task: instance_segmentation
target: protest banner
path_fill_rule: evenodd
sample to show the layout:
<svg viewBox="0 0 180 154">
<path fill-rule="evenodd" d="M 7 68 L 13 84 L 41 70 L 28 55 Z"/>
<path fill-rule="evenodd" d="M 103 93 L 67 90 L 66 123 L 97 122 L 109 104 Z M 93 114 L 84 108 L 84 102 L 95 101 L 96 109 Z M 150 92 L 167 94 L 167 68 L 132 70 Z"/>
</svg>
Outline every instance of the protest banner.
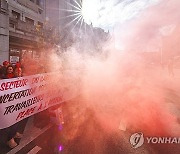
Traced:
<svg viewBox="0 0 180 154">
<path fill-rule="evenodd" d="M 71 99 L 77 96 L 78 94 L 77 86 L 75 84 L 78 82 L 73 79 L 76 79 L 69 74 L 71 73 L 65 73 L 62 75 L 57 76 L 57 74 L 54 78 L 54 73 L 43 73 L 45 74 L 40 74 L 29 76 L 17 78 L 8 79 L 0 80 L 0 129 L 2 129 L 10 126 L 24 119 L 37 113 L 47 109 L 52 106 L 59 104 L 63 102 Z"/>
</svg>

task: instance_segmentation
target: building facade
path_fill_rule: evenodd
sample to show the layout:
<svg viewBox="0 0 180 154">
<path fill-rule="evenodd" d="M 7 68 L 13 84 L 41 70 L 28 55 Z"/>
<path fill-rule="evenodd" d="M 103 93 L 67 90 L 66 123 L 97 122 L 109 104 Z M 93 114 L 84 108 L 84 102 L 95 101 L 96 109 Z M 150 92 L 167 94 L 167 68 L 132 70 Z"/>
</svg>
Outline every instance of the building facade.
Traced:
<svg viewBox="0 0 180 154">
<path fill-rule="evenodd" d="M 6 1 L 0 0 L 0 65 L 1 63 L 4 59 L 8 59 L 9 57 L 9 20 L 8 16 L 9 18 L 8 11 L 8 6 Z"/>
<path fill-rule="evenodd" d="M 97 42 L 93 43 L 95 35 L 99 29 L 94 29 L 91 25 L 87 25 L 84 21 L 76 23 L 77 22 L 76 15 L 74 17 L 73 13 L 77 14 L 76 13 L 79 9 L 76 8 L 80 8 L 82 2 L 83 1 L 79 0 L 75 2 L 72 0 L 0 0 L 0 65 L 3 61 L 7 60 L 13 63 L 20 61 L 27 55 L 31 58 L 38 59 L 41 55 L 49 46 L 54 45 L 61 46 L 61 50 L 67 51 L 68 47 L 72 46 L 73 42 L 78 40 L 82 47 L 85 42 L 92 42 L 93 46 L 96 46 Z M 81 47 L 78 48 L 82 50 Z"/>
<path fill-rule="evenodd" d="M 47 45 L 52 43 L 55 39 L 55 32 L 56 30 L 52 28 L 51 23 L 52 18 L 48 19 L 46 15 L 49 11 L 50 7 L 47 7 L 47 0 L 0 0 L 0 7 L 1 5 L 0 14 L 0 65 L 3 61 L 8 60 L 12 63 L 22 60 L 24 54 L 28 54 L 31 58 L 38 58 L 43 50 L 43 49 L 47 48 Z M 56 0 L 57 4 L 60 0 Z"/>
<path fill-rule="evenodd" d="M 42 31 L 46 22 L 45 17 L 45 0 L 10 0 L 8 1 L 9 21 L 9 62 L 14 63 L 22 58 L 24 54 L 28 54 L 29 56 L 33 58 L 38 57 L 38 55 L 42 47 L 43 41 L 42 43 L 43 37 Z"/>
</svg>

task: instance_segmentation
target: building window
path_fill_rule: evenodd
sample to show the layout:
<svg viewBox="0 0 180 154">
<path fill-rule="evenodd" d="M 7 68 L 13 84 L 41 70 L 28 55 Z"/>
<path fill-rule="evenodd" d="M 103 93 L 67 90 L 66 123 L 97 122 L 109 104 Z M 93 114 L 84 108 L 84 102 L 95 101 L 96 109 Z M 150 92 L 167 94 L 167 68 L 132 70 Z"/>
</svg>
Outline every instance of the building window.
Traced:
<svg viewBox="0 0 180 154">
<path fill-rule="evenodd" d="M 9 23 L 9 27 L 10 27 L 14 29 L 15 28 L 15 24 L 13 23 Z"/>
<path fill-rule="evenodd" d="M 26 24 L 27 23 L 31 25 L 34 25 L 34 20 L 31 19 L 27 17 L 25 17 Z"/>
<path fill-rule="evenodd" d="M 8 10 L 8 4 L 6 0 L 0 0 L 0 10 L 4 11 Z"/>
<path fill-rule="evenodd" d="M 42 29 L 43 27 L 43 23 L 42 23 L 38 21 L 38 26 L 39 24 Z"/>
<path fill-rule="evenodd" d="M 20 20 L 20 13 L 17 12 L 12 10 L 12 17 L 15 19 Z"/>
<path fill-rule="evenodd" d="M 39 8 L 38 10 L 39 14 L 42 14 L 43 12 L 43 10 Z"/>
<path fill-rule="evenodd" d="M 43 7 L 43 0 L 36 0 L 36 4 L 41 7 Z"/>
<path fill-rule="evenodd" d="M 37 0 L 36 3 L 38 5 L 40 5 L 40 0 Z"/>
</svg>

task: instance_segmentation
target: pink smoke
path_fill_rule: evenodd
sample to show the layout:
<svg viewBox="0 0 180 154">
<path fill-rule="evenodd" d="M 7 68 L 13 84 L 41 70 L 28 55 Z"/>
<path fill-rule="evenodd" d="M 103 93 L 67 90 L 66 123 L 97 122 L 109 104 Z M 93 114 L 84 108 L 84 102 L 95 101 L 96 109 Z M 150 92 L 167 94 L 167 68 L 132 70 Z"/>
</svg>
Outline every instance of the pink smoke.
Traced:
<svg viewBox="0 0 180 154">
<path fill-rule="evenodd" d="M 96 117 L 99 123 L 105 131 L 110 132 L 116 131 L 123 128 L 128 131 L 140 131 L 148 135 L 177 135 L 180 133 L 176 115 L 170 113 L 168 105 L 167 98 L 172 97 L 167 94 L 168 89 L 178 89 L 178 81 L 171 82 L 172 79 L 169 79 L 165 71 L 161 69 L 159 65 L 152 66 L 142 57 L 136 53 L 147 51 L 153 52 L 155 51 L 159 53 L 159 48 L 163 48 L 163 62 L 166 63 L 166 60 L 178 52 L 180 43 L 177 43 L 179 39 L 179 22 L 180 12 L 178 12 L 180 5 L 179 0 L 169 1 L 166 0 L 157 5 L 147 9 L 142 15 L 127 23 L 127 25 L 120 25 L 116 27 L 115 31 L 118 38 L 116 41 L 124 46 L 124 53 L 115 51 L 112 45 L 104 44 L 104 46 L 110 46 L 109 53 L 105 56 L 103 51 L 102 54 L 94 57 L 88 54 L 80 54 L 73 49 L 63 54 L 59 57 L 54 54 L 51 55 L 51 59 L 42 61 L 46 65 L 50 71 L 61 71 L 61 74 L 66 69 L 67 69 L 73 72 L 77 72 L 75 76 L 80 78 L 81 82 L 76 87 L 82 91 L 80 91 L 81 97 L 77 99 L 77 103 L 69 103 L 69 114 L 75 113 L 74 108 L 78 108 L 77 112 L 82 112 L 77 122 L 78 124 L 71 123 L 70 125 L 77 125 L 77 128 L 66 135 L 71 134 L 70 139 L 77 135 L 79 126 L 82 123 L 86 121 L 86 108 L 91 109 Z M 161 33 L 160 29 L 170 25 L 175 25 L 175 29 L 169 35 L 165 36 Z M 60 78 L 58 82 L 58 75 L 51 79 L 56 81 L 54 86 L 63 86 Z M 162 41 L 157 41 L 160 37 Z M 172 48 L 175 52 L 171 53 Z M 160 56 L 158 60 L 160 64 Z M 93 135 L 89 132 L 89 136 Z"/>
</svg>

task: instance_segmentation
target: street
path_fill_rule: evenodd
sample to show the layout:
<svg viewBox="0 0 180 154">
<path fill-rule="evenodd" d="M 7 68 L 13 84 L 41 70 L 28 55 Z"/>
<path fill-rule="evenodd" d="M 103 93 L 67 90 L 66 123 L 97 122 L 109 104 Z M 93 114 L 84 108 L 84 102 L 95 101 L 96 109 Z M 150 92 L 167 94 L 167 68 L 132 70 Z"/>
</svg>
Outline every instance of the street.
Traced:
<svg viewBox="0 0 180 154">
<path fill-rule="evenodd" d="M 180 0 L 80 0 L 0 0 L 0 154 L 118 154 L 180 154 L 180 46 L 180 10 Z"/>
</svg>

